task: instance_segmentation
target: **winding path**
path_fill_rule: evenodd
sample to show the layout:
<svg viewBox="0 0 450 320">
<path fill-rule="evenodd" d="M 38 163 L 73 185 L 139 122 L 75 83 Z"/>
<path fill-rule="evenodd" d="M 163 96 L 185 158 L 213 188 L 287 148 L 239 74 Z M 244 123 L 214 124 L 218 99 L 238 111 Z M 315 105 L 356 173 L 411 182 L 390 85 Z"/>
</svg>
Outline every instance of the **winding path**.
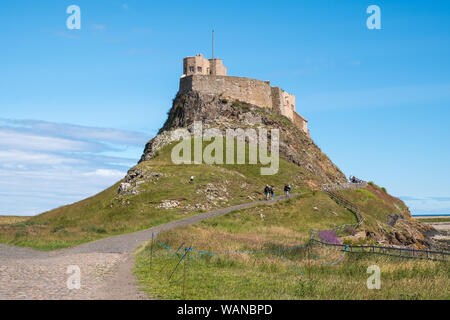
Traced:
<svg viewBox="0 0 450 320">
<path fill-rule="evenodd" d="M 0 244 L 0 299 L 49 299 L 53 300 L 66 299 L 93 299 L 104 300 L 147 299 L 146 295 L 139 290 L 137 282 L 132 272 L 134 261 L 133 251 L 141 244 L 160 232 L 166 230 L 189 225 L 234 211 L 261 205 L 271 204 L 287 198 L 279 195 L 272 200 L 265 200 L 232 206 L 179 220 L 138 232 L 115 236 L 80 245 L 76 247 L 46 252 L 39 251 L 27 248 L 16 247 Z M 71 290 L 67 289 L 67 280 L 74 273 L 67 273 L 68 266 L 79 266 L 81 273 L 81 288 Z M 292 194 L 292 198 L 300 194 Z"/>
</svg>

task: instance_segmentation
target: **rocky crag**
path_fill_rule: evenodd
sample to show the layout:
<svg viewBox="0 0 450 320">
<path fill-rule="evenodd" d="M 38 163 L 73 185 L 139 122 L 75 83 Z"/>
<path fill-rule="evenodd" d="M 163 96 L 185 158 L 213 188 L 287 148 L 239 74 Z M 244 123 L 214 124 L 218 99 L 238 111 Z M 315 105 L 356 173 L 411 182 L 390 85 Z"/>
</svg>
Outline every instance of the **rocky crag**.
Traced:
<svg viewBox="0 0 450 320">
<path fill-rule="evenodd" d="M 344 175 L 320 149 L 307 134 L 297 128 L 289 119 L 274 111 L 238 101 L 230 101 L 214 95 L 209 95 L 194 91 L 178 94 L 174 100 L 166 122 L 157 135 L 146 146 L 140 162 L 152 159 L 161 148 L 173 142 L 172 131 L 178 128 L 187 128 L 191 133 L 194 121 L 201 121 L 204 128 L 216 128 L 220 130 L 230 129 L 265 128 L 269 130 L 273 128 L 279 129 L 280 135 L 280 156 L 289 161 L 305 169 L 318 177 L 317 181 L 311 182 L 313 188 L 320 189 L 320 183 L 343 183 L 347 180 Z"/>
<path fill-rule="evenodd" d="M 201 121 L 204 128 L 216 128 L 223 131 L 227 129 L 266 128 L 266 129 L 277 128 L 280 132 L 280 156 L 309 172 L 314 179 L 308 178 L 308 186 L 313 190 L 320 190 L 323 184 L 346 185 L 347 179 L 341 171 L 320 149 L 306 133 L 296 127 L 289 119 L 274 111 L 269 109 L 239 101 L 231 101 L 216 95 L 211 95 L 194 91 L 178 93 L 168 114 L 168 118 L 156 137 L 149 141 L 139 162 L 144 162 L 157 156 L 160 149 L 174 142 L 172 131 L 179 128 L 185 128 L 192 132 L 194 121 Z M 433 248 L 433 243 L 427 235 L 433 232 L 432 228 L 411 219 L 410 211 L 401 200 L 391 196 L 375 187 L 371 186 L 366 190 L 384 204 L 385 216 L 381 220 L 379 212 L 377 218 L 369 218 L 366 223 L 356 235 L 347 238 L 352 241 L 360 241 L 376 243 L 386 245 L 405 246 L 419 248 Z M 357 203 L 363 196 L 354 191 L 352 195 Z M 132 180 L 136 170 L 132 170 L 125 180 Z M 364 212 L 366 216 L 371 212 Z M 372 210 L 368 207 L 366 211 Z"/>
</svg>

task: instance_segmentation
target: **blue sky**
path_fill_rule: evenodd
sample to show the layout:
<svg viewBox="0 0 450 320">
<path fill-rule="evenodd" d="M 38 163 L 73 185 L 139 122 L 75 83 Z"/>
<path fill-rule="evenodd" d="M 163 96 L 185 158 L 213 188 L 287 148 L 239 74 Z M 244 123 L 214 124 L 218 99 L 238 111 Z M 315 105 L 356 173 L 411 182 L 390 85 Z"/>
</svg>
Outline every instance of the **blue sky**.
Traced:
<svg viewBox="0 0 450 320">
<path fill-rule="evenodd" d="M 145 142 L 154 135 L 163 123 L 177 90 L 182 68 L 182 57 L 197 54 L 211 55 L 210 41 L 212 28 L 216 30 L 216 56 L 223 58 L 229 74 L 267 80 L 296 95 L 297 111 L 309 120 L 312 138 L 343 171 L 386 187 L 389 192 L 404 199 L 414 213 L 450 213 L 450 125 L 450 1 L 226 1 L 121 1 L 109 0 L 33 1 L 2 1 L 0 19 L 0 214 L 31 215 L 90 196 L 119 180 L 141 155 Z M 81 8 L 81 30 L 68 30 L 66 8 L 74 3 Z M 366 8 L 373 3 L 381 8 L 381 30 L 368 30 Z"/>
</svg>

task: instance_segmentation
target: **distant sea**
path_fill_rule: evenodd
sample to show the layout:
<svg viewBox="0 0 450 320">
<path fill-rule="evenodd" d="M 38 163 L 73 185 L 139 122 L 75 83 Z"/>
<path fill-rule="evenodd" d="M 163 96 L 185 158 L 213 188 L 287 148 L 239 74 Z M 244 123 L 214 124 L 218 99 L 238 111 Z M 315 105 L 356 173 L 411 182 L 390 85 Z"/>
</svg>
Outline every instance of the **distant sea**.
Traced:
<svg viewBox="0 0 450 320">
<path fill-rule="evenodd" d="M 450 214 L 412 214 L 413 217 L 426 217 L 441 216 L 449 216 L 450 218 Z"/>
</svg>

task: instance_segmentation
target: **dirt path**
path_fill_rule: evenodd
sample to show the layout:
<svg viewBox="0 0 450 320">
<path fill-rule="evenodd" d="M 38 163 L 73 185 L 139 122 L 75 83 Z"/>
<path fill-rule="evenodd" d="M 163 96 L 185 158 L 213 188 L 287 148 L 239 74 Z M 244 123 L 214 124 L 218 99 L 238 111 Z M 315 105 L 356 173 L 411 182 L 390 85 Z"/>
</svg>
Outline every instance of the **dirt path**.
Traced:
<svg viewBox="0 0 450 320">
<path fill-rule="evenodd" d="M 111 237 L 88 243 L 72 248 L 57 250 L 50 252 L 43 252 L 32 249 L 0 245 L 0 299 L 49 299 L 53 300 L 68 299 L 124 300 L 129 299 L 147 299 L 146 295 L 139 291 L 135 276 L 132 272 L 134 261 L 133 251 L 142 243 L 150 239 L 153 234 L 157 234 L 161 231 L 189 225 L 214 217 L 238 210 L 271 203 L 286 199 L 283 195 L 271 200 L 248 203 L 208 212 L 203 214 L 183 219 L 138 232 Z M 80 271 L 80 289 L 68 290 L 67 281 L 74 273 L 68 273 L 69 266 L 76 266 Z M 300 194 L 292 194 L 292 198 Z"/>
</svg>

